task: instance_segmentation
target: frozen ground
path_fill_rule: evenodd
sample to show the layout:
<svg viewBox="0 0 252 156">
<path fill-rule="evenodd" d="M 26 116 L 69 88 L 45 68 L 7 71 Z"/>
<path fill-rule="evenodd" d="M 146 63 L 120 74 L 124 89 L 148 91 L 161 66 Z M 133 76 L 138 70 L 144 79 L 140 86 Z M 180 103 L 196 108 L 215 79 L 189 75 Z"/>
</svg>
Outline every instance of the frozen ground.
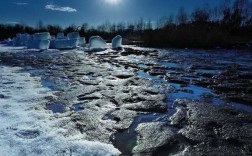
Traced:
<svg viewBox="0 0 252 156">
<path fill-rule="evenodd" d="M 73 129 L 71 135 L 69 135 L 69 127 L 64 129 L 64 122 L 71 122 L 69 117 L 64 117 L 58 118 L 50 111 L 44 109 L 43 104 L 47 103 L 46 97 L 53 96 L 53 92 L 49 89 L 41 86 L 41 82 L 39 77 L 31 77 L 29 73 L 25 72 L 21 72 L 22 68 L 14 67 L 0 66 L 0 79 L 1 81 L 0 90 L 0 150 L 1 156 L 34 155 L 39 155 L 43 156 L 48 155 L 92 155 L 116 155 L 121 153 L 111 145 L 97 142 L 85 141 L 82 137 L 81 133 Z"/>
<path fill-rule="evenodd" d="M 251 127 L 252 120 L 251 93 L 251 53 L 244 51 L 211 51 L 143 48 L 132 46 L 124 46 L 124 50 L 110 50 L 95 52 L 85 52 L 81 49 L 77 50 L 54 50 L 38 51 L 22 49 L 18 50 L 12 47 L 6 48 L 0 54 L 0 59 L 3 66 L 0 76 L 11 75 L 8 81 L 1 82 L 2 86 L 13 92 L 14 96 L 8 97 L 7 93 L 1 93 L 1 100 L 6 100 L 4 105 L 14 105 L 12 111 L 5 111 L 6 107 L 1 116 L 19 116 L 15 118 L 2 118 L 4 124 L 8 119 L 9 122 L 1 128 L 1 135 L 6 151 L 12 147 L 21 151 L 25 150 L 29 153 L 33 149 L 25 148 L 32 144 L 38 145 L 31 147 L 42 150 L 33 150 L 51 155 L 76 155 L 80 154 L 87 155 L 102 155 L 109 151 L 109 155 L 117 155 L 119 150 L 125 155 L 218 155 L 220 151 L 224 155 L 251 155 L 252 140 Z M 27 95 L 19 94 L 19 91 L 27 92 Z M 29 86 L 34 92 L 28 92 Z M 11 104 L 14 99 L 19 102 Z"/>
</svg>

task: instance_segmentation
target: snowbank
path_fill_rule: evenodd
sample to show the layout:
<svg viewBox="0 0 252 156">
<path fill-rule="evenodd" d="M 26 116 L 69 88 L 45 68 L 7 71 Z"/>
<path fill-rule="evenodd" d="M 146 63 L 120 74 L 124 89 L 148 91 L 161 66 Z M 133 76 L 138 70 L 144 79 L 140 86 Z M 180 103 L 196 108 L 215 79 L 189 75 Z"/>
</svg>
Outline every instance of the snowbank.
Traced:
<svg viewBox="0 0 252 156">
<path fill-rule="evenodd" d="M 112 49 L 122 49 L 122 37 L 119 35 L 118 35 L 112 39 Z"/>
<path fill-rule="evenodd" d="M 103 50 L 108 48 L 107 43 L 99 36 L 92 36 L 91 38 L 90 36 L 89 43 L 89 49 L 92 50 Z"/>
<path fill-rule="evenodd" d="M 0 66 L 1 79 L 0 92 L 1 96 L 0 101 L 0 150 L 1 156 L 33 155 L 39 156 L 64 155 L 87 156 L 95 155 L 100 156 L 118 155 L 121 153 L 111 145 L 97 142 L 93 142 L 84 140 L 82 134 L 77 130 L 67 127 L 66 124 L 72 122 L 70 118 L 66 117 L 56 118 L 49 111 L 45 111 L 43 107 L 43 103 L 47 103 L 46 97 L 53 96 L 52 91 L 46 88 L 42 88 L 40 84 L 40 77 L 31 77 L 29 73 L 21 73 L 22 68 L 14 67 L 6 67 Z"/>
</svg>

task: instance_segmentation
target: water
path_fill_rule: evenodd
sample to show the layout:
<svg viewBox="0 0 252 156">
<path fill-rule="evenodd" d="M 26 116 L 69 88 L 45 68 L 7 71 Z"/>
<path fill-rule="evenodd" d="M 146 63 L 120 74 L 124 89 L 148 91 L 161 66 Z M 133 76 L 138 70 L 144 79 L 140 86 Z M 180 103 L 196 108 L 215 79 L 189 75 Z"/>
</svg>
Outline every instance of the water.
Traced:
<svg viewBox="0 0 252 156">
<path fill-rule="evenodd" d="M 47 104 L 46 107 L 47 110 L 50 110 L 54 113 L 64 113 L 65 109 L 65 106 L 61 103 L 54 103 L 50 104 Z"/>
<path fill-rule="evenodd" d="M 73 105 L 74 111 L 79 112 L 83 110 L 84 110 L 84 106 L 83 105 L 85 104 L 81 103 L 78 103 Z"/>
<path fill-rule="evenodd" d="M 112 141 L 114 146 L 120 150 L 124 155 L 132 155 L 132 149 L 136 146 L 137 136 L 135 129 L 137 128 L 138 124 L 143 123 L 152 122 L 163 121 L 168 118 L 165 118 L 166 114 L 161 114 L 147 113 L 144 113 L 140 114 L 136 117 L 131 125 L 128 129 L 120 131 L 116 133 L 112 136 L 111 141 Z"/>
</svg>

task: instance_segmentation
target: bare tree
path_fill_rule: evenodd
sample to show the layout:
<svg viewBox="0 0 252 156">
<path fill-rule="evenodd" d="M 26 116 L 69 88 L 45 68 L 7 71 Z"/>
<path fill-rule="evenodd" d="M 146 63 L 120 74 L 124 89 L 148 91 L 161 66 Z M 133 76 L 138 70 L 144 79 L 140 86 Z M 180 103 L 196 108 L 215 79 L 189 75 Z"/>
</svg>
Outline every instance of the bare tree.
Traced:
<svg viewBox="0 0 252 156">
<path fill-rule="evenodd" d="M 178 24 L 186 24 L 188 21 L 188 16 L 183 7 L 181 7 L 178 12 L 177 17 Z"/>
</svg>

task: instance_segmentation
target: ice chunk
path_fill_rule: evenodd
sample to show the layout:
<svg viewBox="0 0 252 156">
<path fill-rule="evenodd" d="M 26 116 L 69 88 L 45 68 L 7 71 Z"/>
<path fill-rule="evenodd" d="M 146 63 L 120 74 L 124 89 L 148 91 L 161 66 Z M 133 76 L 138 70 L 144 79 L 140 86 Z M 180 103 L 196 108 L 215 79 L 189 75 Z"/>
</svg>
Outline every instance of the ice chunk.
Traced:
<svg viewBox="0 0 252 156">
<path fill-rule="evenodd" d="M 117 35 L 117 36 L 113 38 L 112 43 L 112 49 L 122 49 L 122 37 L 119 35 Z"/>
<path fill-rule="evenodd" d="M 107 49 L 107 43 L 99 36 L 92 36 L 91 38 L 90 36 L 89 42 L 89 46 L 90 50 L 102 50 Z"/>
<path fill-rule="evenodd" d="M 85 37 L 80 37 L 79 40 L 79 44 L 77 45 L 81 46 L 84 46 L 86 44 L 86 40 Z"/>
<path fill-rule="evenodd" d="M 65 38 L 64 33 L 57 33 L 57 34 L 56 38 L 59 39 L 66 39 L 66 36 Z"/>
<path fill-rule="evenodd" d="M 18 37 L 14 37 L 13 40 L 13 46 L 22 46 L 23 45 L 21 39 Z"/>
<path fill-rule="evenodd" d="M 34 40 L 30 39 L 29 41 L 28 39 L 27 48 L 32 49 L 40 49 L 44 50 L 49 48 L 50 42 L 49 40 Z"/>
<path fill-rule="evenodd" d="M 59 40 L 58 39 L 54 40 L 51 40 L 50 48 L 55 49 L 71 49 L 76 48 L 79 42 L 79 40 L 77 39 L 73 39 L 69 40 L 67 39 L 63 39 Z"/>
<path fill-rule="evenodd" d="M 51 38 L 50 33 L 48 32 L 44 32 L 42 33 L 38 33 L 34 34 L 34 35 L 33 39 L 36 40 L 50 40 Z"/>
<path fill-rule="evenodd" d="M 55 40 L 56 39 L 55 35 L 51 35 L 51 40 Z"/>
<path fill-rule="evenodd" d="M 77 32 L 72 32 L 67 34 L 68 39 L 79 39 L 80 37 L 79 33 Z"/>
</svg>

